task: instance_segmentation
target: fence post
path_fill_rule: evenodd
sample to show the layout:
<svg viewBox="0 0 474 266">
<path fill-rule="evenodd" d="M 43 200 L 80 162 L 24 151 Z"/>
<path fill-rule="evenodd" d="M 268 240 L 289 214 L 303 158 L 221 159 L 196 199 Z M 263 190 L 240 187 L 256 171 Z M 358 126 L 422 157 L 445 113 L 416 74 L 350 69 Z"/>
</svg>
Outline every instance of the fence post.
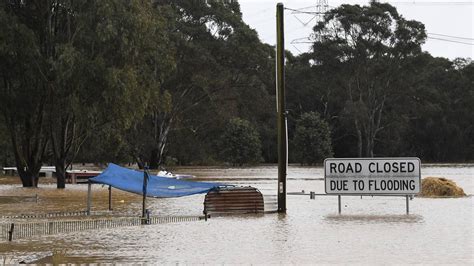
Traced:
<svg viewBox="0 0 474 266">
<path fill-rule="evenodd" d="M 146 219 L 145 223 L 147 224 L 151 224 L 150 219 L 150 212 L 152 212 L 148 209 L 146 209 Z"/>
<path fill-rule="evenodd" d="M 9 241 L 12 241 L 14 229 L 14 225 L 15 227 L 14 223 L 12 223 L 9 231 L 8 232 L 9 235 L 8 238 Z"/>
<path fill-rule="evenodd" d="M 108 201 L 109 205 L 108 206 L 108 210 L 111 211 L 112 209 L 112 188 L 109 184 L 108 191 L 109 193 L 108 197 Z"/>
</svg>

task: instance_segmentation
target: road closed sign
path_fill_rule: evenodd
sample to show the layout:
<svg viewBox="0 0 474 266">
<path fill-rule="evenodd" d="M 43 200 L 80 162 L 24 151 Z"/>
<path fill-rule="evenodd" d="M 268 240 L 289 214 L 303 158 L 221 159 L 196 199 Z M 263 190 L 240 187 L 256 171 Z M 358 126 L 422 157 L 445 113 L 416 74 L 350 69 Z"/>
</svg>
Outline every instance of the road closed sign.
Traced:
<svg viewBox="0 0 474 266">
<path fill-rule="evenodd" d="M 421 185 L 421 164 L 419 158 L 340 158 L 331 158 L 324 161 L 325 184 L 326 194 L 367 194 L 371 195 L 382 194 L 396 195 L 400 194 L 405 195 L 419 194 Z"/>
</svg>

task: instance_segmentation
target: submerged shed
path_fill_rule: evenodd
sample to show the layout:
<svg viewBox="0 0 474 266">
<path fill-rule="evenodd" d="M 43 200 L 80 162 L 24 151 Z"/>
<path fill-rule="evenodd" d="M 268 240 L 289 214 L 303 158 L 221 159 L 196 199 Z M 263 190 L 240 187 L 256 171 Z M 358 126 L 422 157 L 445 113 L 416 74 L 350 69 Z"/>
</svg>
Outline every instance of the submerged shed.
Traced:
<svg viewBox="0 0 474 266">
<path fill-rule="evenodd" d="M 206 194 L 204 202 L 204 214 L 234 214 L 257 213 L 264 213 L 264 201 L 262 193 L 258 189 L 248 186 L 250 187 L 217 187 L 212 189 Z"/>
</svg>

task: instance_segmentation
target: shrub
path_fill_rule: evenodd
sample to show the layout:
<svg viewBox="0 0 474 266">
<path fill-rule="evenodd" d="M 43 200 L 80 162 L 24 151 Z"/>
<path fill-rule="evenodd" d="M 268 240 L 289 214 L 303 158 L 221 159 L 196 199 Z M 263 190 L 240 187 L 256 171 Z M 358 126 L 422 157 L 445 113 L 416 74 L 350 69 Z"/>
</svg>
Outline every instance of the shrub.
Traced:
<svg viewBox="0 0 474 266">
<path fill-rule="evenodd" d="M 303 113 L 296 123 L 295 135 L 293 139 L 295 159 L 302 164 L 307 164 L 311 165 L 320 162 L 326 158 L 333 156 L 329 126 L 325 121 L 321 119 L 319 114 L 314 112 Z"/>
<path fill-rule="evenodd" d="M 224 161 L 241 166 L 246 163 L 257 163 L 261 161 L 261 144 L 260 137 L 256 129 L 248 121 L 238 118 L 234 118 L 228 122 L 224 133 L 220 139 L 220 152 Z"/>
</svg>

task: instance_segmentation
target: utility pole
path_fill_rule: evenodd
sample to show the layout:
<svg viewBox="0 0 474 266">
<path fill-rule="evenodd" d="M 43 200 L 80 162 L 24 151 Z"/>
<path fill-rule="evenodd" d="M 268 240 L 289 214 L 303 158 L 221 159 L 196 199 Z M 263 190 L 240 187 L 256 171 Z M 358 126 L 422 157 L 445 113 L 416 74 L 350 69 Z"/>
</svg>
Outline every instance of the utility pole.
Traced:
<svg viewBox="0 0 474 266">
<path fill-rule="evenodd" d="M 288 162 L 287 149 L 288 144 L 287 139 L 287 124 L 285 100 L 285 89 L 284 66 L 285 62 L 284 37 L 284 7 L 282 3 L 277 3 L 276 26 L 277 31 L 276 54 L 276 82 L 277 110 L 278 150 L 278 213 L 286 213 L 286 187 L 287 165 Z"/>
</svg>

